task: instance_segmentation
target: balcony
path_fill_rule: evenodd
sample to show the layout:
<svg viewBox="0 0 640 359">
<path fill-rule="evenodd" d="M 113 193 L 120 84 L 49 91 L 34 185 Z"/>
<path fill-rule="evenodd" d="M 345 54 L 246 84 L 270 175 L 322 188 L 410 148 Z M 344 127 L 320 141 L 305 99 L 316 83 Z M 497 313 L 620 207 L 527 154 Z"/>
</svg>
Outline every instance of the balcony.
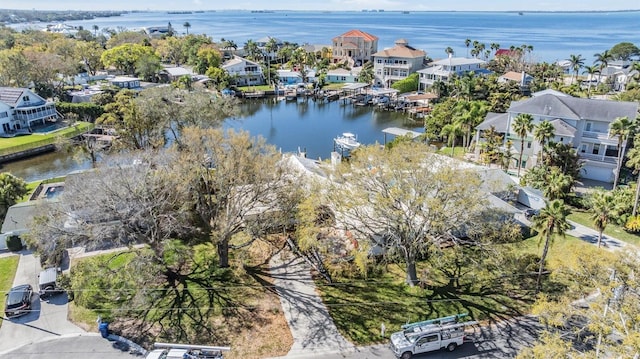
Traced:
<svg viewBox="0 0 640 359">
<path fill-rule="evenodd" d="M 598 155 L 583 153 L 579 153 L 580 158 L 583 159 L 593 161 L 608 163 L 613 164 L 617 164 L 617 157 Z"/>
<path fill-rule="evenodd" d="M 614 136 L 610 137 L 609 133 L 605 132 L 587 131 L 583 131 L 582 135 L 583 139 L 587 139 L 596 140 L 594 141 L 588 141 L 591 142 L 597 142 L 611 144 L 617 144 L 618 138 L 618 136 Z"/>
</svg>

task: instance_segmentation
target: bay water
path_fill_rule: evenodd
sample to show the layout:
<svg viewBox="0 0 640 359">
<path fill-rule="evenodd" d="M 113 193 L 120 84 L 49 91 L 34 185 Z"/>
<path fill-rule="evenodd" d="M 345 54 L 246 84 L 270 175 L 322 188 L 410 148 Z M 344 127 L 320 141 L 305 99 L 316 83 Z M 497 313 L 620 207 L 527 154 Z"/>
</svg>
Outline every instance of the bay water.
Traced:
<svg viewBox="0 0 640 359">
<path fill-rule="evenodd" d="M 131 12 L 120 16 L 67 22 L 71 25 L 81 26 L 91 31 L 93 27 L 139 29 L 150 26 L 165 26 L 170 22 L 176 32 L 185 33 L 184 22 L 190 22 L 189 33 L 206 34 L 217 42 L 222 38 L 234 41 L 240 48 L 248 39 L 257 40 L 266 36 L 272 36 L 284 41 L 301 44 L 331 45 L 333 38 L 351 29 L 360 29 L 379 37 L 379 49 L 392 47 L 396 39 L 405 38 L 411 46 L 426 51 L 428 56 L 434 59 L 446 57 L 445 49 L 452 46 L 456 56 L 466 56 L 469 49 L 465 45 L 465 39 L 475 40 L 485 43 L 487 50 L 493 42 L 504 48 L 525 44 L 533 46 L 532 60 L 551 62 L 567 59 L 571 54 L 581 54 L 591 64 L 594 54 L 609 49 L 618 42 L 628 41 L 640 46 L 640 11 L 600 12 L 409 12 L 388 11 L 384 12 L 298 11 L 283 11 L 268 12 L 234 11 L 213 11 L 184 14 L 170 14 L 166 12 Z M 30 26 L 43 28 L 45 24 L 21 24 L 20 27 Z"/>
</svg>

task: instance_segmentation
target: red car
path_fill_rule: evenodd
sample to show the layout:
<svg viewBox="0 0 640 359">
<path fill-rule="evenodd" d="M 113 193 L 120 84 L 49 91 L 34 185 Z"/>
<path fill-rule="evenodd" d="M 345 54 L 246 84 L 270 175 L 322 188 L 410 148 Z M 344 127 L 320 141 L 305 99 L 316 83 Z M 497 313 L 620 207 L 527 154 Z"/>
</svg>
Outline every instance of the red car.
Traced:
<svg viewBox="0 0 640 359">
<path fill-rule="evenodd" d="M 12 288 L 7 294 L 5 309 L 5 316 L 8 318 L 17 317 L 22 315 L 27 314 L 31 311 L 31 302 L 33 290 L 31 285 L 26 284 Z"/>
</svg>

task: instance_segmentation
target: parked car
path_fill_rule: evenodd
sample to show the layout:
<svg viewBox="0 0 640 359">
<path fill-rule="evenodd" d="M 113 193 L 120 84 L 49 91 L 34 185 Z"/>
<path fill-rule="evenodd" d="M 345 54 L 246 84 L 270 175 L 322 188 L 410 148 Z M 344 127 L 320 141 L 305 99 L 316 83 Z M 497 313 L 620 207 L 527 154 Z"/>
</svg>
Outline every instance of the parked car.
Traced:
<svg viewBox="0 0 640 359">
<path fill-rule="evenodd" d="M 33 291 L 32 286 L 28 284 L 17 286 L 10 289 L 10 290 L 6 295 L 5 312 L 5 316 L 9 318 L 16 317 L 27 314 L 31 311 L 31 302 Z"/>
<path fill-rule="evenodd" d="M 41 299 L 45 299 L 51 296 L 62 293 L 64 291 L 58 287 L 57 282 L 58 275 L 61 271 L 60 268 L 54 268 L 56 267 L 43 270 L 39 275 L 38 284 L 39 288 L 39 295 Z"/>
</svg>

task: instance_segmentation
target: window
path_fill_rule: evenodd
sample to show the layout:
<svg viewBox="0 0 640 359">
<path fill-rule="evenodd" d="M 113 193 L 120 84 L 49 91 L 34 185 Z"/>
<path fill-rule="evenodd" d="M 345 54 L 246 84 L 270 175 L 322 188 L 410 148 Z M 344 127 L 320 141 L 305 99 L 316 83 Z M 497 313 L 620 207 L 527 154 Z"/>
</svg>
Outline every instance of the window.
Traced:
<svg viewBox="0 0 640 359">
<path fill-rule="evenodd" d="M 592 152 L 592 154 L 596 155 L 599 154 L 600 145 L 598 144 L 594 144 Z"/>
<path fill-rule="evenodd" d="M 560 137 L 560 140 L 558 141 L 563 142 L 563 137 Z"/>
<path fill-rule="evenodd" d="M 530 149 L 532 145 L 532 142 L 527 142 L 527 148 Z"/>
<path fill-rule="evenodd" d="M 587 122 L 586 124 L 585 131 L 591 131 L 592 129 L 592 124 L 591 122 Z"/>
<path fill-rule="evenodd" d="M 27 102 L 31 101 L 30 100 L 29 96 L 23 96 L 23 101 Z"/>
<path fill-rule="evenodd" d="M 581 153 L 586 153 L 587 147 L 587 145 L 586 144 L 582 144 L 581 147 Z"/>
</svg>

